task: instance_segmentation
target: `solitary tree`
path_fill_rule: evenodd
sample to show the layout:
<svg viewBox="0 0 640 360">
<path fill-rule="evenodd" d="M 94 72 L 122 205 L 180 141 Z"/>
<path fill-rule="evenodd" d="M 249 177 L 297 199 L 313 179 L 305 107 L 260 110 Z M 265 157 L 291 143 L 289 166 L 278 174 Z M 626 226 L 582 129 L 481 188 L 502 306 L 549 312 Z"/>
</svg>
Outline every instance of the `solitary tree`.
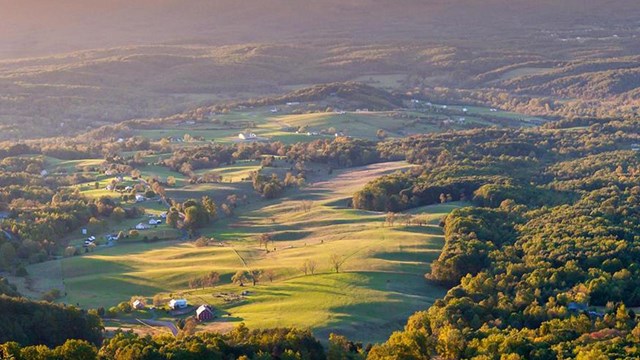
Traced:
<svg viewBox="0 0 640 360">
<path fill-rule="evenodd" d="M 271 269 L 269 269 L 264 272 L 264 276 L 271 282 L 275 279 L 276 275 L 275 271 Z"/>
<path fill-rule="evenodd" d="M 203 198 L 202 196 L 202 202 L 203 206 L 209 215 L 210 219 L 216 219 L 218 215 L 217 214 L 217 206 L 213 200 L 208 196 L 204 196 Z"/>
<path fill-rule="evenodd" d="M 249 271 L 249 277 L 255 287 L 256 283 L 261 279 L 263 272 L 264 271 L 255 269 Z"/>
<path fill-rule="evenodd" d="M 313 201 L 309 200 L 303 200 L 301 203 L 301 207 L 304 212 L 307 213 L 311 211 L 313 205 Z"/>
<path fill-rule="evenodd" d="M 269 233 L 264 233 L 259 236 L 259 242 L 260 246 L 264 246 L 265 250 L 268 251 L 268 245 L 271 240 L 272 243 L 273 239 L 273 235 Z"/>
<path fill-rule="evenodd" d="M 157 307 L 159 307 L 163 306 L 165 302 L 161 294 L 155 294 L 152 300 L 153 305 Z"/>
<path fill-rule="evenodd" d="M 228 204 L 224 203 L 221 206 L 222 211 L 224 212 L 226 216 L 233 216 L 234 213 L 233 208 L 231 208 Z"/>
<path fill-rule="evenodd" d="M 386 216 L 386 223 L 390 225 L 389 226 L 393 227 L 394 224 L 396 220 L 396 214 L 392 212 L 388 212 Z"/>
<path fill-rule="evenodd" d="M 329 261 L 332 269 L 338 274 L 343 265 L 346 260 L 346 258 L 335 253 L 334 253 L 330 255 Z"/>
<path fill-rule="evenodd" d="M 125 210 L 121 207 L 117 207 L 115 208 L 114 208 L 111 214 L 111 216 L 115 221 L 119 223 L 120 222 L 125 218 L 126 214 Z"/>
</svg>

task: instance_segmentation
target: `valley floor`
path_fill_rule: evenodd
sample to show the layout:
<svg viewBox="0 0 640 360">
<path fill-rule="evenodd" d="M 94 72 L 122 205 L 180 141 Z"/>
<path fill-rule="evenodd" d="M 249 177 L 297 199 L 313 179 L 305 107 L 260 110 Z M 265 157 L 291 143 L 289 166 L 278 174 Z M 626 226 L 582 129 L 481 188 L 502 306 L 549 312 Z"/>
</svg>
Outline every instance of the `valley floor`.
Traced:
<svg viewBox="0 0 640 360">
<path fill-rule="evenodd" d="M 395 330 L 402 328 L 407 317 L 415 311 L 428 308 L 431 303 L 444 295 L 445 289 L 429 284 L 424 277 L 430 263 L 438 257 L 444 242 L 439 220 L 451 210 L 465 204 L 453 203 L 430 206 L 412 211 L 413 217 L 424 225 L 406 225 L 398 221 L 393 226 L 385 225 L 385 214 L 351 209 L 347 207 L 351 195 L 371 179 L 412 166 L 404 162 L 391 162 L 335 171 L 330 175 L 320 175 L 303 189 L 287 192 L 283 198 L 269 201 L 255 200 L 238 208 L 236 217 L 220 220 L 202 231 L 202 235 L 213 236 L 217 241 L 215 246 L 196 247 L 190 242 L 177 240 L 154 243 L 125 243 L 80 256 L 33 265 L 28 268 L 29 276 L 26 281 L 15 280 L 23 293 L 35 297 L 52 288 L 60 288 L 64 296 L 59 301 L 88 308 L 113 306 L 136 295 L 149 299 L 159 293 L 166 299 L 184 297 L 195 306 L 205 303 L 215 306 L 217 319 L 198 328 L 224 331 L 242 322 L 252 328 L 290 326 L 312 329 L 317 336 L 326 339 L 330 332 L 343 334 L 354 340 L 369 342 L 383 341 Z M 264 276 L 254 287 L 250 282 L 242 287 L 230 283 L 231 276 L 240 269 L 273 272 L 273 280 Z M 215 270 L 221 275 L 220 285 L 203 289 L 188 289 L 188 280 Z M 169 320 L 175 319 L 159 309 L 153 314 L 145 311 L 132 313 L 130 318 Z M 268 251 L 258 243 L 258 235 L 271 232 L 274 240 L 267 245 Z M 329 258 L 334 255 L 345 260 L 338 274 L 332 269 Z M 301 268 L 305 261 L 315 263 L 315 274 L 304 274 Z M 111 329 L 128 324 L 106 322 Z M 313 201 L 308 210 L 303 209 L 302 201 Z"/>
</svg>

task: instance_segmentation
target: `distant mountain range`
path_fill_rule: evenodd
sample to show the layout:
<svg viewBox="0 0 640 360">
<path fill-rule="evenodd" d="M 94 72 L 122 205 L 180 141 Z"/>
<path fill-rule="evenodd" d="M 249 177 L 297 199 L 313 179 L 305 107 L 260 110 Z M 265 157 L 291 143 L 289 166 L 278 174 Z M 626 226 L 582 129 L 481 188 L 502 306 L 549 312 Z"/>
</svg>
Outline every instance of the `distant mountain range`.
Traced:
<svg viewBox="0 0 640 360">
<path fill-rule="evenodd" d="M 492 38 L 499 41 L 505 37 L 523 39 L 542 29 L 553 30 L 584 27 L 594 29 L 612 26 L 639 27 L 640 8 L 634 0 L 422 0 L 317 0 L 309 1 L 287 0 L 185 0 L 55 0 L 0 0 L 0 58 L 9 58 L 45 55 L 79 50 L 121 46 L 178 43 L 220 44 L 307 41 L 347 41 L 378 42 L 383 40 L 466 41 Z"/>
<path fill-rule="evenodd" d="M 577 116 L 614 116 L 636 112 L 640 102 L 640 8 L 635 0 L 538 0 L 328 0 L 306 1 L 282 0 L 211 1 L 197 0 L 84 1 L 0 0 L 0 140 L 71 134 L 130 119 L 168 116 L 196 107 L 274 95 L 322 83 L 366 80 L 377 75 L 396 77 L 395 90 L 418 93 L 445 102 L 479 103 L 536 115 Z"/>
</svg>

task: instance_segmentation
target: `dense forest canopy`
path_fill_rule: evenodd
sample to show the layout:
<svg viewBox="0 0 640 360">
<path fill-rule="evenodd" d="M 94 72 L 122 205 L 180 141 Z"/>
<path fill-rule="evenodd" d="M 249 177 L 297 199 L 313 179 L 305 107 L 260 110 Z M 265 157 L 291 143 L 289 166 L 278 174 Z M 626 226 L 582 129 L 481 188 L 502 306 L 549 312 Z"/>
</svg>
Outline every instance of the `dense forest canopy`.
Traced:
<svg viewBox="0 0 640 360">
<path fill-rule="evenodd" d="M 460 199 L 471 202 L 473 206 L 453 211 L 443 222 L 446 242 L 443 251 L 426 276 L 429 280 L 454 285 L 443 300 L 439 300 L 425 313 L 415 314 L 404 331 L 394 334 L 389 342 L 373 349 L 369 356 L 375 359 L 391 355 L 427 358 L 436 354 L 448 358 L 497 358 L 508 355 L 514 358 L 543 359 L 551 357 L 616 358 L 622 355 L 636 357 L 637 325 L 633 308 L 640 305 L 638 263 L 640 230 L 638 206 L 640 156 L 632 148 L 637 140 L 638 124 L 637 119 L 596 124 L 584 129 L 480 130 L 454 135 L 431 135 L 379 145 L 384 149 L 405 148 L 411 161 L 421 165 L 420 171 L 390 175 L 369 183 L 354 196 L 354 206 L 389 211 Z M 415 346 L 407 346 L 416 341 L 425 352 L 417 355 Z"/>
</svg>

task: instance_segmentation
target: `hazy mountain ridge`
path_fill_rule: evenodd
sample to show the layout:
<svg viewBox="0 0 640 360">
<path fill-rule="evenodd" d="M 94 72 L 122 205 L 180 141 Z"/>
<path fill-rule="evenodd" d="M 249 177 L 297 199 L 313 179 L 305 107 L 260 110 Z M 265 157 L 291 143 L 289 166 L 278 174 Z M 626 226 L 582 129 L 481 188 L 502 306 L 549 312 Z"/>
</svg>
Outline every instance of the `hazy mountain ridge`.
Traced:
<svg viewBox="0 0 640 360">
<path fill-rule="evenodd" d="M 558 29 L 585 26 L 639 25 L 636 20 L 640 11 L 633 0 L 586 1 L 580 0 L 557 1 L 457 0 L 453 1 L 431 0 L 352 0 L 348 1 L 326 0 L 301 3 L 293 0 L 251 0 L 238 3 L 230 0 L 209 1 L 199 0 L 182 1 L 172 0 L 152 1 L 148 0 L 126 1 L 119 0 L 99 1 L 66 0 L 53 2 L 37 0 L 20 1 L 0 0 L 0 30 L 4 35 L 0 41 L 0 58 L 32 56 L 86 49 L 132 45 L 195 42 L 214 45 L 253 42 L 289 42 L 296 39 L 354 40 L 361 41 L 384 40 L 473 40 L 479 38 L 501 38 L 507 30 L 522 32 L 519 37 L 526 38 L 529 30 L 541 28 Z"/>
<path fill-rule="evenodd" d="M 166 116 L 194 107 L 282 93 L 311 84 L 353 80 L 363 76 L 395 74 L 406 78 L 400 90 L 421 92 L 425 88 L 443 88 L 505 93 L 518 97 L 571 97 L 577 101 L 607 99 L 613 109 L 621 104 L 632 108 L 638 101 L 636 60 L 640 50 L 636 38 L 640 36 L 639 7 L 629 0 L 592 3 L 579 0 L 538 2 L 493 0 L 422 1 L 408 0 L 315 1 L 303 5 L 289 0 L 248 1 L 232 5 L 230 1 L 156 1 L 57 2 L 53 4 L 33 0 L 19 3 L 0 0 L 0 7 L 10 10 L 0 14 L 0 49 L 0 84 L 3 90 L 0 99 L 0 119 L 5 139 L 73 133 L 132 118 Z M 53 49 L 60 54 L 12 59 L 6 57 L 51 53 Z"/>
</svg>

